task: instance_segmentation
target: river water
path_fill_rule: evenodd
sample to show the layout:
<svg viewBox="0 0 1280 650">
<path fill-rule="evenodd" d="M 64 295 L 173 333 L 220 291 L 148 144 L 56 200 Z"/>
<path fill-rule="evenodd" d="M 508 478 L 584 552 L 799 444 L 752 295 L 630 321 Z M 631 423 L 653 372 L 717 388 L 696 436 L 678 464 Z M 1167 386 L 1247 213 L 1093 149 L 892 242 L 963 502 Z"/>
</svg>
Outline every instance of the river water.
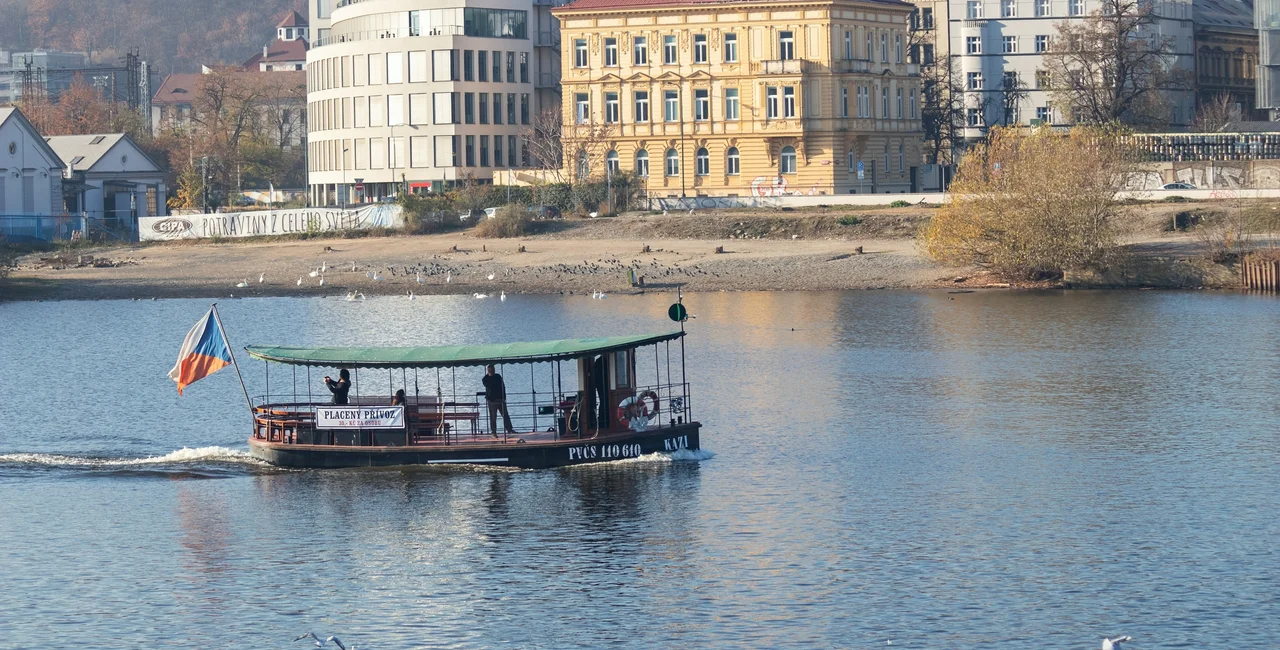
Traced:
<svg viewBox="0 0 1280 650">
<path fill-rule="evenodd" d="M 368 648 L 770 647 L 1097 648 L 1103 635 L 1132 634 L 1131 648 L 1280 647 L 1279 400 L 1280 300 L 1236 294 L 1147 292 L 971 293 L 858 292 L 690 295 L 689 377 L 707 454 L 542 471 L 465 468 L 301 471 L 274 470 L 245 457 L 248 416 L 233 372 L 223 371 L 178 397 L 166 375 L 186 331 L 208 306 L 202 301 L 8 303 L 0 309 L 0 647 L 303 647 L 290 641 L 308 629 Z M 511 297 L 505 302 L 472 297 L 233 300 L 220 304 L 233 344 L 377 344 L 481 342 L 664 331 L 670 295 Z M 241 359 L 251 391 L 263 387 L 262 364 Z"/>
</svg>

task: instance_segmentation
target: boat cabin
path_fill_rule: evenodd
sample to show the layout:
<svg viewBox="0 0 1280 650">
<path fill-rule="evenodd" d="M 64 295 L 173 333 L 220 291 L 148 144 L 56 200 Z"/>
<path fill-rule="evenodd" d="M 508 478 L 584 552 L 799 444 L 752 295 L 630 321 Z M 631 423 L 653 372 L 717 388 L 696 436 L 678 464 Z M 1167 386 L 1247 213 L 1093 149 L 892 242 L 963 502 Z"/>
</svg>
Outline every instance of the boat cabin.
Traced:
<svg viewBox="0 0 1280 650">
<path fill-rule="evenodd" d="M 481 345 L 373 348 L 246 346 L 249 356 L 266 362 L 266 394 L 252 400 L 253 422 L 251 450 L 273 463 L 303 466 L 387 465 L 438 462 L 489 461 L 532 467 L 573 463 L 570 447 L 585 440 L 619 444 L 592 445 L 577 452 L 592 460 L 609 460 L 611 451 L 626 457 L 676 448 L 696 448 L 698 423 L 692 421 L 689 390 L 685 379 L 683 331 L 658 334 Z M 541 446 L 566 450 L 568 454 L 506 454 L 467 458 L 451 452 L 470 450 L 535 449 Z M 328 387 L 345 370 L 351 379 L 344 404 Z M 487 398 L 485 376 L 490 365 L 501 378 L 505 397 L 497 400 L 497 380 L 491 380 Z"/>
</svg>

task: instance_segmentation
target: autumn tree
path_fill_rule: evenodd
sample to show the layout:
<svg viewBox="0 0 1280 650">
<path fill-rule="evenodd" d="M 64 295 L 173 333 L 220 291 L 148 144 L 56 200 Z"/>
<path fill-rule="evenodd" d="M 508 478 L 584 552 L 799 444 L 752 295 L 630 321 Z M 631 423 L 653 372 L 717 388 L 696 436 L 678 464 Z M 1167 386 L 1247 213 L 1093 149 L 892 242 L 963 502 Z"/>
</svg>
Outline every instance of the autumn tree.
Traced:
<svg viewBox="0 0 1280 650">
<path fill-rule="evenodd" d="M 558 111 L 546 110 L 534 116 L 531 125 L 522 130 L 522 134 L 531 157 L 540 177 L 548 182 L 566 185 L 571 193 L 575 207 L 580 210 L 594 209 L 590 188 L 593 183 L 605 178 L 606 153 L 612 149 L 611 137 L 612 125 L 594 121 L 590 118 L 581 120 L 572 117 L 562 118 Z M 535 187 L 535 202 L 540 195 Z"/>
<path fill-rule="evenodd" d="M 1059 277 L 1065 272 L 1106 266 L 1118 250 L 1117 222 L 1123 206 L 1117 198 L 1127 173 L 1133 170 L 1133 157 L 1116 134 L 1098 127 L 1076 127 L 1064 136 L 1045 126 L 1030 130 L 993 126 L 985 142 L 974 145 L 961 161 L 950 190 L 951 200 L 932 217 L 922 234 L 921 244 L 928 256 L 947 263 L 984 266 L 1013 279 Z"/>
<path fill-rule="evenodd" d="M 1191 126 L 1191 130 L 1204 133 L 1208 133 L 1221 131 L 1229 122 L 1240 120 L 1240 111 L 1237 105 L 1231 101 L 1230 96 L 1224 93 L 1216 96 L 1199 107 Z"/>
<path fill-rule="evenodd" d="M 1101 0 L 1102 7 L 1083 19 L 1060 22 L 1041 69 L 1050 82 L 1052 100 L 1072 122 L 1084 124 L 1106 124 L 1115 122 L 1141 127 L 1165 126 L 1171 117 L 1165 95 L 1169 91 L 1189 88 L 1189 74 L 1175 68 L 1175 38 L 1160 33 L 1157 23 L 1156 4 L 1145 0 Z"/>
</svg>

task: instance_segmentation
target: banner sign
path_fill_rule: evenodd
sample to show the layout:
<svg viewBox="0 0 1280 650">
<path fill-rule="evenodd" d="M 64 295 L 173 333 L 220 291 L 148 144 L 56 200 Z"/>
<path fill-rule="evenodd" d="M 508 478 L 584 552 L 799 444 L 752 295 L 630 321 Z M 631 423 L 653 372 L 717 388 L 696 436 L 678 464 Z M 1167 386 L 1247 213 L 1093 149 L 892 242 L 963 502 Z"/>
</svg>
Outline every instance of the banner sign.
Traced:
<svg viewBox="0 0 1280 650">
<path fill-rule="evenodd" d="M 353 406 L 315 407 L 316 429 L 405 429 L 404 406 L 369 407 Z"/>
<path fill-rule="evenodd" d="M 395 228 L 404 225 L 401 206 L 380 204 L 351 209 L 329 208 L 310 208 L 231 213 L 195 214 L 139 218 L 139 239 L 143 241 L 160 241 L 219 237 L 234 238 L 368 229 L 376 227 Z"/>
</svg>

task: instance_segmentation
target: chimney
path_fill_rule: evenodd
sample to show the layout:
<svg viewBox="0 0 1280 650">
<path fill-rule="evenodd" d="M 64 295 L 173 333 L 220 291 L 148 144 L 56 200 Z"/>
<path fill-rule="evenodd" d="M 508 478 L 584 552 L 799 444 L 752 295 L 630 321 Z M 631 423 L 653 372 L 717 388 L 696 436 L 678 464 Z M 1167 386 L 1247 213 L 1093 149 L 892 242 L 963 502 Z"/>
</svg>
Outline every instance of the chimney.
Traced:
<svg viewBox="0 0 1280 650">
<path fill-rule="evenodd" d="M 269 55 L 269 46 L 265 45 L 264 44 L 263 51 L 263 58 L 267 58 Z"/>
</svg>

